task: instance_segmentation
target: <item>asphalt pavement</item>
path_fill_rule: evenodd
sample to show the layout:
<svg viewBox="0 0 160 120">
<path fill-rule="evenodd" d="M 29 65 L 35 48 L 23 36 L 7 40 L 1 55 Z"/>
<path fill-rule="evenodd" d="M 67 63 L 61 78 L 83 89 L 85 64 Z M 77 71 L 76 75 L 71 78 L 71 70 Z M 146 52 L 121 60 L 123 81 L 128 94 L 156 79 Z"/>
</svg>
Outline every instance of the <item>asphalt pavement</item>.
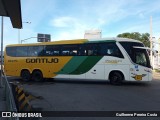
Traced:
<svg viewBox="0 0 160 120">
<path fill-rule="evenodd" d="M 5 104 L 6 104 L 5 98 L 4 89 L 3 87 L 0 87 L 0 111 L 5 111 L 6 109 L 4 108 L 6 108 Z"/>
<path fill-rule="evenodd" d="M 57 79 L 55 80 L 51 79 L 44 82 L 34 83 L 36 82 L 27 82 L 29 83 L 21 82 L 21 83 L 27 93 L 32 95 L 36 97 L 36 99 L 32 100 L 30 103 L 34 106 L 38 106 L 43 111 L 160 111 L 160 84 L 159 73 L 154 73 L 154 77 L 153 81 L 149 82 L 127 82 L 120 86 L 114 86 L 109 84 L 109 82 L 103 81 L 70 80 L 64 79 Z M 90 120 L 94 119 L 99 120 L 103 119 L 104 120 L 109 119 L 120 120 L 118 119 L 124 120 L 122 119 L 130 120 L 134 119 L 135 120 L 137 118 L 130 118 L 110 117 L 112 118 L 107 117 L 103 118 L 101 117 L 95 118 L 97 117 L 75 117 L 71 118 L 61 117 L 55 118 L 54 116 L 54 120 L 55 119 L 60 120 L 72 119 L 75 120 Z M 150 117 L 145 118 L 141 117 L 140 120 L 143 119 L 159 120 L 160 118 L 156 118 Z M 46 119 L 44 120 L 49 120 L 53 118 L 45 118 Z"/>
<path fill-rule="evenodd" d="M 35 107 L 40 108 L 39 110 L 44 111 L 160 111 L 160 80 L 159 73 L 154 73 L 154 77 L 153 81 L 149 82 L 127 82 L 120 86 L 115 86 L 111 85 L 106 81 L 89 81 L 60 79 L 55 80 L 51 79 L 44 82 L 23 82 L 18 79 L 13 78 L 9 78 L 10 81 L 19 81 L 23 87 L 26 93 L 31 95 L 37 98 L 29 102 Z M 51 118 L 50 117 L 46 118 L 41 118 L 41 120 L 53 120 L 51 119 L 58 120 L 109 120 L 107 119 L 116 120 L 153 120 L 160 120 L 160 118 L 150 117 L 140 117 L 136 118 L 130 117 L 55 117 Z M 0 98 L 1 102 L 4 100 Z M 0 92 L 0 96 L 1 94 L 4 92 Z"/>
</svg>

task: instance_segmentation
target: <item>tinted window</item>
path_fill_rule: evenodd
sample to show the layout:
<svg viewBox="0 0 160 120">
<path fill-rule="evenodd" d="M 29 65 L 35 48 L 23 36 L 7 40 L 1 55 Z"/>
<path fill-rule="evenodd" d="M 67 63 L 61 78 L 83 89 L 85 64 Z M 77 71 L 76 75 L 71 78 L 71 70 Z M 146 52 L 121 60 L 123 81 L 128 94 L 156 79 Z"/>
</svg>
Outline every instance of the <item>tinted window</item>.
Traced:
<svg viewBox="0 0 160 120">
<path fill-rule="evenodd" d="M 27 47 L 21 46 L 23 47 L 17 47 L 16 52 L 16 56 L 20 57 L 24 57 L 28 55 L 27 54 L 28 47 Z"/>
<path fill-rule="evenodd" d="M 79 47 L 78 45 L 63 45 L 61 55 L 68 56 L 77 56 L 78 55 Z"/>
<path fill-rule="evenodd" d="M 63 46 L 55 45 L 47 45 L 49 46 L 45 46 L 44 55 L 47 56 L 57 56 L 61 55 L 61 47 Z"/>
<path fill-rule="evenodd" d="M 43 56 L 44 52 L 43 50 L 43 46 L 29 46 L 28 49 L 28 56 Z"/>
<path fill-rule="evenodd" d="M 43 46 L 27 46 L 29 47 L 25 46 L 20 46 L 16 47 L 8 47 L 6 48 L 6 52 L 8 56 L 11 56 L 16 57 L 14 56 L 20 57 L 35 56 L 43 56 L 44 54 Z"/>
<path fill-rule="evenodd" d="M 6 53 L 8 56 L 12 56 L 12 57 L 16 56 L 16 47 L 6 47 Z"/>
<path fill-rule="evenodd" d="M 133 54 L 134 58 L 134 62 L 137 64 L 147 67 L 151 68 L 150 61 L 149 62 L 149 57 L 146 50 L 144 49 L 134 49 L 134 56 Z"/>
<path fill-rule="evenodd" d="M 135 61 L 133 54 L 134 50 L 133 52 L 133 46 L 138 46 L 143 47 L 145 46 L 141 43 L 131 42 L 120 42 L 120 43 L 129 55 L 133 62 L 134 61 Z"/>
<path fill-rule="evenodd" d="M 7 50 L 7 55 L 14 56 L 15 54 L 15 49 L 17 49 L 17 56 L 112 56 L 116 57 L 123 58 L 123 56 L 121 52 L 115 42 L 108 42 L 106 43 L 95 43 L 77 44 L 73 44 L 59 45 L 55 45 L 37 46 L 32 46 L 24 47 L 26 46 L 18 47 L 8 47 Z"/>
<path fill-rule="evenodd" d="M 98 55 L 98 53 L 97 44 L 91 43 L 93 44 L 86 44 L 81 46 L 80 56 L 81 55 L 94 56 Z"/>
<path fill-rule="evenodd" d="M 100 54 L 99 52 L 100 55 L 112 56 L 117 57 L 124 58 L 121 52 L 115 42 L 111 43 L 113 42 L 108 42 L 110 43 L 98 44 L 100 45 L 99 50 Z"/>
</svg>

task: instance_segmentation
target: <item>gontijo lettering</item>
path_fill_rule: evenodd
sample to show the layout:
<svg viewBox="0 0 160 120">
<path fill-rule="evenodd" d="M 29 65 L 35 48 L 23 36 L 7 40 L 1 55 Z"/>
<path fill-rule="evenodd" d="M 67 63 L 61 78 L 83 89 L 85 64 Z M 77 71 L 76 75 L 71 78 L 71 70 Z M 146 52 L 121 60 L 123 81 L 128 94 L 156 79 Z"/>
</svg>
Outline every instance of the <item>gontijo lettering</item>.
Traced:
<svg viewBox="0 0 160 120">
<path fill-rule="evenodd" d="M 52 59 L 46 58 L 27 58 L 26 61 L 26 63 L 58 63 L 59 61 L 59 59 L 57 58 L 50 58 Z"/>
</svg>

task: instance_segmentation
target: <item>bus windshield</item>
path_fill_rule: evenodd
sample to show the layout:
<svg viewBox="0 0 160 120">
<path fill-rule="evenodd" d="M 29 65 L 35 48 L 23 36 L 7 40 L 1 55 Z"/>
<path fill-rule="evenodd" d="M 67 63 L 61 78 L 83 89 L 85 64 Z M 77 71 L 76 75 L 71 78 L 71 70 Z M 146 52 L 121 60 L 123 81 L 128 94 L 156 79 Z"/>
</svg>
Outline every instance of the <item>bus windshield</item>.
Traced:
<svg viewBox="0 0 160 120">
<path fill-rule="evenodd" d="M 146 50 L 145 49 L 141 49 L 135 48 L 132 50 L 134 50 L 134 54 L 135 60 L 134 61 L 135 63 L 146 67 L 150 67 L 150 64 L 148 55 Z"/>
<path fill-rule="evenodd" d="M 133 47 L 136 46 L 143 47 L 145 46 L 141 43 L 131 42 L 120 42 L 120 43 L 126 51 L 130 57 L 133 62 L 140 65 L 150 68 L 151 68 L 151 67 L 148 54 L 146 49 L 136 48 Z"/>
</svg>

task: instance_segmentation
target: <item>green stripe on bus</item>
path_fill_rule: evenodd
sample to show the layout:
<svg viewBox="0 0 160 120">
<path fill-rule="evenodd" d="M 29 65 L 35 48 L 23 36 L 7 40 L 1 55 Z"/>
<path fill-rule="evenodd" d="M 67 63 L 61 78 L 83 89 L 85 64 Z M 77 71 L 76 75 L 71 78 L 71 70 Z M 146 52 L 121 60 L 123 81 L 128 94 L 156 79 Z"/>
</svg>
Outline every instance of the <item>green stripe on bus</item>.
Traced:
<svg viewBox="0 0 160 120">
<path fill-rule="evenodd" d="M 55 74 L 69 74 L 74 71 L 77 69 L 75 68 L 78 68 L 81 64 L 82 63 L 86 60 L 84 59 L 87 59 L 88 56 L 76 56 L 72 57 L 72 59 L 58 72 Z"/>
<path fill-rule="evenodd" d="M 78 74 L 82 74 L 88 72 L 100 59 L 104 56 L 88 56 L 86 60 L 85 58 L 85 61 L 80 65 L 79 66 L 76 70 L 70 73 L 71 74 L 77 75 Z"/>
</svg>

